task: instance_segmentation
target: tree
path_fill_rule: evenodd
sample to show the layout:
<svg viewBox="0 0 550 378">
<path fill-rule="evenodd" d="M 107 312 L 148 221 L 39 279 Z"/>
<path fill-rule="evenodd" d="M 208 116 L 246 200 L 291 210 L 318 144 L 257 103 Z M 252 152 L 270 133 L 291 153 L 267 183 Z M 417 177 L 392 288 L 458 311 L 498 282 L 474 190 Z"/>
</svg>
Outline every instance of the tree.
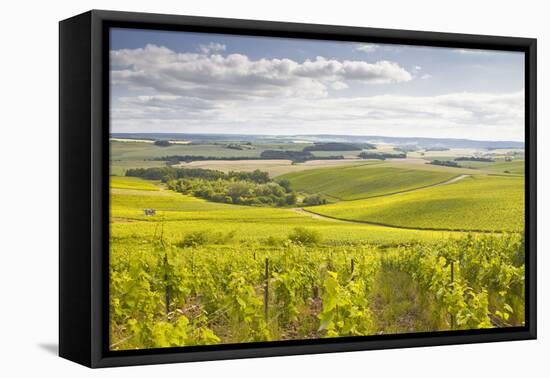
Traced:
<svg viewBox="0 0 550 378">
<path fill-rule="evenodd" d="M 270 181 L 270 180 L 268 172 L 261 171 L 258 169 L 257 169 L 253 171 L 250 176 L 252 180 L 253 181 L 257 183 L 266 183 Z"/>
<path fill-rule="evenodd" d="M 278 181 L 278 184 L 285 189 L 285 190 L 288 194 L 291 190 L 290 186 L 291 184 L 289 180 L 287 179 L 282 179 Z"/>
<path fill-rule="evenodd" d="M 294 205 L 296 203 L 297 199 L 297 197 L 295 193 L 294 192 L 290 192 L 286 197 L 286 204 L 289 205 Z"/>
<path fill-rule="evenodd" d="M 227 195 L 231 198 L 233 203 L 240 203 L 239 198 L 242 197 L 248 197 L 250 193 L 251 186 L 247 183 L 243 181 L 238 181 L 240 182 L 235 182 L 229 185 L 227 189 Z"/>
<path fill-rule="evenodd" d="M 313 206 L 325 204 L 327 203 L 327 200 L 320 195 L 319 194 L 316 194 L 305 197 L 303 200 L 303 204 L 306 206 Z"/>
</svg>

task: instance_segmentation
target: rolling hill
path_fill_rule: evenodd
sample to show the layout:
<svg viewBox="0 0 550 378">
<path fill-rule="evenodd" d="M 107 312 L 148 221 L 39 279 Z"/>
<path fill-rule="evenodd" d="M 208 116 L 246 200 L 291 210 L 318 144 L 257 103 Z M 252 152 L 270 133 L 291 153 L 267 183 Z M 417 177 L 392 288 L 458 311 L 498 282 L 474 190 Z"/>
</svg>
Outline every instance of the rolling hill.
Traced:
<svg viewBox="0 0 550 378">
<path fill-rule="evenodd" d="M 303 227 L 320 232 L 326 241 L 335 244 L 364 241 L 386 243 L 404 242 L 416 240 L 434 241 L 449 237 L 460 236 L 461 233 L 415 230 L 399 230 L 381 226 L 335 221 L 328 219 L 318 219 L 306 213 L 298 213 L 292 209 L 244 206 L 216 203 L 166 190 L 149 190 L 151 181 L 123 177 L 111 182 L 111 233 L 116 236 L 115 245 L 136 241 L 136 235 L 149 241 L 162 228 L 166 238 L 176 243 L 183 235 L 195 231 L 204 231 L 223 234 L 234 233 L 234 242 L 264 242 L 268 236 L 284 238 L 296 227 Z M 156 209 L 156 216 L 145 216 L 143 210 L 147 208 Z"/>
<path fill-rule="evenodd" d="M 514 232 L 524 230 L 524 179 L 520 177 L 479 176 L 467 177 L 454 183 L 387 196 L 362 200 L 342 202 L 328 205 L 307 208 L 307 210 L 317 214 L 340 219 L 409 228 L 426 229 L 485 231 L 507 231 Z"/>
<path fill-rule="evenodd" d="M 317 193 L 324 194 L 334 200 L 356 200 L 410 190 L 417 188 L 433 185 L 450 180 L 459 174 L 450 170 L 440 170 L 418 169 L 414 166 L 399 168 L 376 162 L 370 162 L 362 165 L 343 167 L 331 167 L 299 172 L 295 172 L 279 176 L 280 179 L 288 179 L 291 183 L 291 187 L 296 190 L 312 194 Z"/>
</svg>

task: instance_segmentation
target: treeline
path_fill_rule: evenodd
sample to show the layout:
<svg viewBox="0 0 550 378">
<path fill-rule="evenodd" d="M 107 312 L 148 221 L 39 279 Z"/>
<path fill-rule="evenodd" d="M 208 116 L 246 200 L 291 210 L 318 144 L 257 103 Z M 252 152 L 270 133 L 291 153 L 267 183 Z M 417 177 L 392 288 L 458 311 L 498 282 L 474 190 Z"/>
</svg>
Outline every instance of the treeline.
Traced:
<svg viewBox="0 0 550 378">
<path fill-rule="evenodd" d="M 169 189 L 185 194 L 203 198 L 210 201 L 232 204 L 255 206 L 286 206 L 296 204 L 296 194 L 289 187 L 285 188 L 279 183 L 271 181 L 264 183 L 260 183 L 248 180 L 240 180 L 233 178 L 212 180 L 200 178 L 185 178 L 181 179 L 168 181 L 167 185 Z"/>
<path fill-rule="evenodd" d="M 374 145 L 366 143 L 361 145 L 357 144 L 344 143 L 336 142 L 329 142 L 325 143 L 315 143 L 314 145 L 308 146 L 303 148 L 303 151 L 353 151 L 365 149 L 373 149 L 377 148 Z"/>
<path fill-rule="evenodd" d="M 168 165 L 174 165 L 183 162 L 187 163 L 195 161 L 201 161 L 224 160 L 228 161 L 249 160 L 290 160 L 295 163 L 308 161 L 309 160 L 335 160 L 344 159 L 343 155 L 321 157 L 313 155 L 311 152 L 282 150 L 266 150 L 261 153 L 259 157 L 243 156 L 235 156 L 223 157 L 192 155 L 173 155 L 151 158 L 152 161 L 166 161 Z"/>
<path fill-rule="evenodd" d="M 464 161 L 483 162 L 495 162 L 495 160 L 491 158 L 479 157 L 469 156 L 471 157 L 460 157 L 453 159 L 456 161 Z"/>
<path fill-rule="evenodd" d="M 228 157 L 214 156 L 189 155 L 188 155 L 167 155 L 169 156 L 155 157 L 148 160 L 155 161 L 166 161 L 170 164 L 175 164 L 181 162 L 185 162 L 187 163 L 195 161 L 200 161 L 223 160 L 229 160 L 233 161 L 238 160 L 260 160 L 260 157 L 236 156 L 238 157 L 232 156 Z"/>
<path fill-rule="evenodd" d="M 290 160 L 294 163 L 304 162 L 310 160 L 335 160 L 344 159 L 344 156 L 340 155 L 336 156 L 328 156 L 322 157 L 313 155 L 310 151 L 300 151 L 278 150 L 266 150 L 261 153 L 260 158 L 268 160 Z"/>
<path fill-rule="evenodd" d="M 296 193 L 291 189 L 289 180 L 273 181 L 267 172 L 256 170 L 252 172 L 232 172 L 225 173 L 220 171 L 198 168 L 153 167 L 155 168 L 144 168 L 130 169 L 126 172 L 126 176 L 135 177 L 151 180 L 160 180 L 166 183 L 169 189 L 185 194 L 191 195 L 216 202 L 255 206 L 284 206 L 296 204 Z"/>
<path fill-rule="evenodd" d="M 229 149 L 240 150 L 254 150 L 255 148 L 252 144 L 251 142 L 245 142 L 240 144 L 238 143 L 232 143 L 225 145 L 225 148 Z"/>
<path fill-rule="evenodd" d="M 442 166 L 446 166 L 459 168 L 460 166 L 459 164 L 454 161 L 438 160 L 432 160 L 429 164 Z"/>
<path fill-rule="evenodd" d="M 180 179 L 195 179 L 193 178 L 208 180 L 232 180 L 249 181 L 260 184 L 264 184 L 271 181 L 267 172 L 256 170 L 249 172 L 235 172 L 233 171 L 226 173 L 220 171 L 200 168 L 185 168 L 163 167 L 155 167 L 151 168 L 142 168 L 130 169 L 126 171 L 126 176 L 133 177 L 137 177 L 150 180 L 160 180 L 163 182 L 167 182 Z"/>
<path fill-rule="evenodd" d="M 358 156 L 363 159 L 373 159 L 384 160 L 388 158 L 406 158 L 408 154 L 404 153 L 385 153 L 365 152 L 361 152 Z"/>
</svg>

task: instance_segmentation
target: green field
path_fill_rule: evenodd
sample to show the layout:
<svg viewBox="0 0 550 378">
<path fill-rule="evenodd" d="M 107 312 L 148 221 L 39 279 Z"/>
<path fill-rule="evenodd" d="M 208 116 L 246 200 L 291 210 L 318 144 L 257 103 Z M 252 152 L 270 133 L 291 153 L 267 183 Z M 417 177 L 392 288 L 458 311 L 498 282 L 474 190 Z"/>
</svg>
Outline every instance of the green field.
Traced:
<svg viewBox="0 0 550 378">
<path fill-rule="evenodd" d="M 441 171 L 421 170 L 410 167 L 399 168 L 378 162 L 370 162 L 362 165 L 319 169 L 287 174 L 278 178 L 290 180 L 292 187 L 298 190 L 309 193 L 320 193 L 338 200 L 352 200 L 390 194 L 428 186 L 444 182 L 459 175 L 451 171 Z"/>
<path fill-rule="evenodd" d="M 434 229 L 501 231 L 510 231 L 517 232 L 523 230 L 524 198 L 524 178 L 517 177 L 470 176 L 451 184 L 417 190 L 401 194 L 363 200 L 339 203 L 311 208 L 310 211 L 323 215 L 342 219 L 377 223 L 400 227 Z"/>
<path fill-rule="evenodd" d="M 460 233 L 414 230 L 397 230 L 385 227 L 357 224 L 332 220 L 316 219 L 306 213 L 298 212 L 292 209 L 282 209 L 242 206 L 209 202 L 205 200 L 183 195 L 167 190 L 150 191 L 150 184 L 146 181 L 132 178 L 120 177 L 112 181 L 111 200 L 112 233 L 119 238 L 133 238 L 139 235 L 146 238 L 153 235 L 158 224 L 163 222 L 167 239 L 174 241 L 181 239 L 185 233 L 200 230 L 206 230 L 225 233 L 234 232 L 236 240 L 260 242 L 270 236 L 285 238 L 296 227 L 302 226 L 317 230 L 323 234 L 326 241 L 334 244 L 350 242 L 386 243 L 391 242 L 403 242 L 415 240 L 436 240 L 457 235 Z M 146 216 L 143 209 L 154 209 L 158 212 L 154 217 Z M 143 182 L 140 186 L 136 185 L 139 181 Z M 125 185 L 127 189 L 118 189 Z"/>
<path fill-rule="evenodd" d="M 111 161 L 110 172 L 111 175 L 115 175 L 122 176 L 125 174 L 128 169 L 141 168 L 163 167 L 167 164 L 163 161 L 155 161 L 133 160 L 121 160 L 117 161 Z"/>
<path fill-rule="evenodd" d="M 137 190 L 158 191 L 160 186 L 155 185 L 153 182 L 144 180 L 137 178 L 130 177 L 110 176 L 110 189 L 126 189 Z"/>
</svg>

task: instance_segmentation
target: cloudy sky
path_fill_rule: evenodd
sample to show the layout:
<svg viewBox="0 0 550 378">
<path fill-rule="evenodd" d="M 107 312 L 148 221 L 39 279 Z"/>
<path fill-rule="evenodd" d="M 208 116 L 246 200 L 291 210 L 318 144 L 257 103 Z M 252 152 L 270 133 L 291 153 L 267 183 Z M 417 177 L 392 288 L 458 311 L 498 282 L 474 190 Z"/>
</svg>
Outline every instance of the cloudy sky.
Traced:
<svg viewBox="0 0 550 378">
<path fill-rule="evenodd" d="M 231 133 L 242 134 L 334 134 L 455 138 L 524 141 L 524 55 L 520 53 L 378 44 L 221 35 L 214 34 L 123 29 L 111 29 L 111 132 Z"/>
</svg>

